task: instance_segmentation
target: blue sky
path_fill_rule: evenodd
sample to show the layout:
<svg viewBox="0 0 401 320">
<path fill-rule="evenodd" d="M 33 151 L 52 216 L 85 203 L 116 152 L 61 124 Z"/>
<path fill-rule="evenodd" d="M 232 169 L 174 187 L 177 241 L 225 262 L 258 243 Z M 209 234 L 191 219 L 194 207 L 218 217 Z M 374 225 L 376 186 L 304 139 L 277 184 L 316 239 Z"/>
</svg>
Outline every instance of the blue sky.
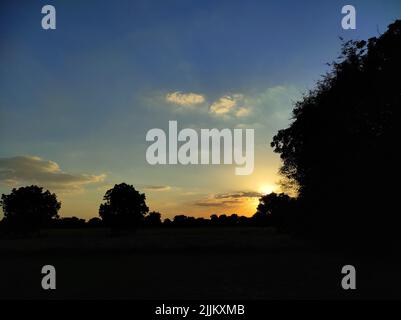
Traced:
<svg viewBox="0 0 401 320">
<path fill-rule="evenodd" d="M 279 160 L 269 147 L 269 142 L 277 130 L 288 125 L 293 102 L 301 97 L 328 68 L 325 64 L 338 56 L 340 48 L 340 35 L 346 39 L 366 39 L 386 30 L 387 25 L 401 16 L 400 1 L 242 1 L 1 1 L 0 10 L 0 168 L 0 192 L 8 192 L 15 186 L 37 183 L 57 193 L 63 202 L 62 215 L 95 216 L 104 191 L 114 184 L 125 181 L 146 192 L 151 209 L 159 210 L 166 216 L 182 213 L 207 216 L 214 212 L 251 214 L 257 202 L 257 197 L 246 197 L 246 192 L 262 192 L 277 188 Z M 235 177 L 232 169 L 225 166 L 151 166 L 146 163 L 146 132 L 152 128 L 167 128 L 169 120 L 177 120 L 180 127 L 207 128 L 228 128 L 245 127 L 254 128 L 256 137 L 255 170 L 253 176 Z M 57 14 L 57 30 L 41 29 L 41 7 L 46 4 L 54 4 Z M 357 12 L 357 30 L 341 29 L 341 7 L 346 4 L 354 5 Z M 167 95 L 176 92 L 201 96 L 204 102 L 195 105 L 185 106 L 166 100 Z M 227 97 L 237 103 L 233 111 L 223 116 L 211 113 L 209 108 L 215 103 L 223 103 Z M 232 195 L 237 203 L 219 203 L 220 194 Z"/>
</svg>

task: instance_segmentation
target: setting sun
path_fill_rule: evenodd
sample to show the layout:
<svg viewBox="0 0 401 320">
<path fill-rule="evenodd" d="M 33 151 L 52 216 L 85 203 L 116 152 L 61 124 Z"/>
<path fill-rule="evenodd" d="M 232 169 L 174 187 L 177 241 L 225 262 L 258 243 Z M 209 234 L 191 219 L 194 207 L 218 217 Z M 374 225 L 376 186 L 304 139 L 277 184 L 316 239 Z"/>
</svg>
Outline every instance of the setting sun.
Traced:
<svg viewBox="0 0 401 320">
<path fill-rule="evenodd" d="M 277 186 L 275 185 L 263 185 L 259 187 L 259 192 L 263 194 L 263 195 L 272 193 L 273 192 L 277 189 Z"/>
</svg>

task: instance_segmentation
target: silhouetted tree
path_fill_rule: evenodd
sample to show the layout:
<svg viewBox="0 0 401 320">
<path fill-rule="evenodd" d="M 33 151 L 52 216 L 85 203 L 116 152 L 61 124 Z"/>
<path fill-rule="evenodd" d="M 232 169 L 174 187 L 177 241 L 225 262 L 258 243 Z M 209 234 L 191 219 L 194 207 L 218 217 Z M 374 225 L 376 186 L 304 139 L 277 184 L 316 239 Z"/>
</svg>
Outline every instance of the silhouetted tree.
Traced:
<svg viewBox="0 0 401 320">
<path fill-rule="evenodd" d="M 223 226 L 227 226 L 228 218 L 226 214 L 222 214 L 218 216 L 218 225 Z"/>
<path fill-rule="evenodd" d="M 262 196 L 259 200 L 257 211 L 252 218 L 256 225 L 273 226 L 277 228 L 282 231 L 284 230 L 289 231 L 295 224 L 295 208 L 296 200 L 287 195 L 283 193 L 278 194 L 273 192 L 269 194 Z"/>
<path fill-rule="evenodd" d="M 86 223 L 85 219 L 81 219 L 76 217 L 64 217 L 56 220 L 54 224 L 53 222 L 53 226 L 57 228 L 84 228 L 86 227 Z"/>
<path fill-rule="evenodd" d="M 159 212 L 153 211 L 146 215 L 145 218 L 145 224 L 149 226 L 159 226 L 162 224 L 161 219 L 161 215 Z"/>
<path fill-rule="evenodd" d="M 106 192 L 104 197 L 105 203 L 101 204 L 99 210 L 99 214 L 105 224 L 113 229 L 134 229 L 140 225 L 143 220 L 144 216 L 149 210 L 145 202 L 146 198 L 144 194 L 139 193 L 133 186 L 125 183 L 117 184 L 111 189 Z"/>
<path fill-rule="evenodd" d="M 103 224 L 101 219 L 97 217 L 95 217 L 91 218 L 87 223 L 87 226 L 91 228 L 97 228 L 102 226 Z"/>
<path fill-rule="evenodd" d="M 7 231 L 6 228 L 5 220 L 4 217 L 1 221 L 0 219 L 0 236 Z"/>
<path fill-rule="evenodd" d="M 210 217 L 210 222 L 212 226 L 217 226 L 218 224 L 219 219 L 217 215 L 216 214 L 212 214 Z"/>
<path fill-rule="evenodd" d="M 197 221 L 195 217 L 189 216 L 188 218 L 187 216 L 186 222 L 186 226 L 191 227 L 193 227 L 198 226 L 196 225 Z"/>
<path fill-rule="evenodd" d="M 207 226 L 209 224 L 209 220 L 202 217 L 197 217 L 195 223 L 196 226 L 203 227 Z"/>
<path fill-rule="evenodd" d="M 247 217 L 243 216 L 239 216 L 238 221 L 238 225 L 241 226 L 250 226 L 251 224 L 251 219 Z"/>
<path fill-rule="evenodd" d="M 237 226 L 239 222 L 239 218 L 237 214 L 232 214 L 228 217 L 227 222 L 227 224 L 230 226 Z"/>
<path fill-rule="evenodd" d="M 179 227 L 184 227 L 186 224 L 188 217 L 185 215 L 176 215 L 173 220 L 173 225 Z"/>
<path fill-rule="evenodd" d="M 171 219 L 167 218 L 165 220 L 164 218 L 163 225 L 164 226 L 169 227 L 173 224 L 172 223 Z"/>
<path fill-rule="evenodd" d="M 401 21 L 399 20 L 389 26 L 388 30 L 378 38 L 372 38 L 367 41 L 349 41 L 345 43 L 339 60 L 331 64 L 331 71 L 317 84 L 316 88 L 295 105 L 293 112 L 293 121 L 289 128 L 279 131 L 273 139 L 272 146 L 280 155 L 283 162 L 280 173 L 298 186 L 299 200 L 302 211 L 302 218 L 299 222 L 299 230 L 303 230 L 307 235 L 315 234 L 335 240 L 358 241 L 365 245 L 387 240 L 399 234 L 401 211 L 399 197 L 399 186 L 401 175 L 398 169 L 400 163 L 399 140 L 401 133 Z"/>
<path fill-rule="evenodd" d="M 61 202 L 58 202 L 56 195 L 49 192 L 48 190 L 44 191 L 42 187 L 31 185 L 33 186 L 22 187 L 17 189 L 13 188 L 11 194 L 2 194 L 0 202 L 4 215 L 4 223 L 8 229 L 14 230 L 23 233 L 37 231 L 41 228 L 49 226 L 52 221 L 53 220 L 58 218 L 58 212 L 61 206 Z"/>
</svg>

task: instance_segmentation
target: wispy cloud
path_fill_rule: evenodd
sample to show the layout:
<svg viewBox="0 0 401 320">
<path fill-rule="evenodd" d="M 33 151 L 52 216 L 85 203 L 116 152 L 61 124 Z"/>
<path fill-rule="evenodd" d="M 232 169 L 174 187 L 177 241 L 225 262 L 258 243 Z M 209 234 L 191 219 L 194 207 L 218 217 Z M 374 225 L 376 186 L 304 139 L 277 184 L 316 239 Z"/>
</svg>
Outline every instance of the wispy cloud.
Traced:
<svg viewBox="0 0 401 320">
<path fill-rule="evenodd" d="M 204 207 L 228 207 L 240 204 L 253 198 L 258 198 L 262 196 L 262 194 L 258 192 L 252 191 L 236 191 L 238 192 L 224 193 L 212 195 L 207 198 L 200 200 L 196 201 L 193 205 Z"/>
<path fill-rule="evenodd" d="M 179 108 L 175 110 L 187 110 L 207 113 L 215 119 L 219 119 L 236 121 L 239 119 L 245 123 L 250 124 L 258 123 L 262 118 L 265 124 L 267 120 L 275 125 L 288 122 L 291 115 L 290 112 L 295 101 L 301 97 L 300 91 L 293 86 L 277 85 L 279 86 L 270 87 L 263 91 L 250 93 L 246 94 L 242 93 L 235 93 L 222 95 L 213 101 L 209 103 L 206 95 L 198 93 L 177 91 L 166 94 L 163 99 Z"/>
<path fill-rule="evenodd" d="M 55 190 L 74 191 L 82 189 L 84 185 L 101 182 L 105 179 L 105 174 L 97 175 L 78 173 L 69 173 L 62 171 L 58 164 L 55 162 L 50 160 L 46 160 L 36 156 L 15 156 L 17 157 L 4 158 L 0 158 L 0 183 L 10 186 L 18 186 L 26 184 L 37 184 L 44 187 Z"/>
<path fill-rule="evenodd" d="M 214 115 L 219 116 L 224 115 L 222 116 L 232 115 L 239 116 L 243 116 L 247 114 L 247 109 L 244 105 L 244 95 L 240 94 L 235 94 L 231 95 L 226 95 L 221 97 L 211 104 L 209 108 L 209 112 Z"/>
<path fill-rule="evenodd" d="M 218 201 L 215 199 L 207 199 L 209 200 L 195 202 L 196 207 L 197 206 L 206 207 L 228 207 L 239 203 L 241 201 L 234 200 L 230 200 Z"/>
<path fill-rule="evenodd" d="M 220 207 L 224 206 L 224 203 L 222 202 L 218 202 L 202 201 L 197 201 L 199 202 L 195 202 L 194 205 L 202 207 Z"/>
<path fill-rule="evenodd" d="M 258 198 L 262 196 L 263 195 L 259 192 L 251 191 L 237 191 L 239 192 L 227 193 L 219 194 L 215 195 L 215 199 L 229 199 L 248 198 Z"/>
<path fill-rule="evenodd" d="M 149 191 L 167 191 L 171 190 L 171 187 L 167 185 L 147 185 L 143 187 L 144 190 Z"/>
<path fill-rule="evenodd" d="M 205 98 L 203 95 L 191 92 L 187 93 L 176 91 L 177 92 L 168 93 L 165 98 L 167 102 L 169 102 L 180 106 L 187 107 L 196 105 L 201 104 L 205 102 Z"/>
</svg>

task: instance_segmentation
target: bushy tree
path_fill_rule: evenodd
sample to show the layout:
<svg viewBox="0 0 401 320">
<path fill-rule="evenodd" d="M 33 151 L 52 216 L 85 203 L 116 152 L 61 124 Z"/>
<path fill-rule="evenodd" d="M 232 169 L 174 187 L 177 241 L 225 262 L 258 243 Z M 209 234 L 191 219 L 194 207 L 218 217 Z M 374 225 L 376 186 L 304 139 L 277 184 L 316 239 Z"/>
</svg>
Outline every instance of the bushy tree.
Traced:
<svg viewBox="0 0 401 320">
<path fill-rule="evenodd" d="M 161 215 L 159 212 L 153 211 L 146 215 L 145 218 L 145 224 L 149 226 L 159 226 L 162 224 L 161 219 Z"/>
<path fill-rule="evenodd" d="M 49 192 L 48 190 L 44 191 L 42 187 L 32 185 L 15 189 L 15 187 L 9 195 L 2 194 L 0 204 L 4 213 L 4 224 L 10 229 L 22 232 L 29 232 L 38 231 L 39 229 L 50 225 L 53 220 L 58 218 L 58 212 L 61 207 L 61 202 L 58 202 L 56 195 Z"/>
<path fill-rule="evenodd" d="M 116 184 L 116 185 L 105 193 L 104 198 L 105 202 L 100 205 L 99 214 L 105 224 L 106 225 L 114 229 L 133 229 L 137 227 L 142 223 L 144 216 L 148 213 L 149 209 L 145 202 L 146 198 L 145 194 L 140 193 L 131 185 L 124 183 Z"/>
<path fill-rule="evenodd" d="M 283 162 L 281 172 L 285 178 L 298 186 L 299 200 L 303 210 L 303 218 L 299 226 L 307 234 L 316 234 L 338 241 L 342 240 L 365 243 L 377 243 L 392 236 L 399 235 L 401 209 L 399 199 L 400 165 L 399 139 L 401 131 L 401 22 L 398 20 L 389 26 L 387 31 L 378 38 L 372 38 L 367 41 L 349 41 L 343 44 L 342 54 L 337 61 L 331 64 L 331 70 L 293 109 L 293 121 L 287 129 L 280 130 L 274 138 L 272 144 L 275 152 L 279 153 Z"/>
<path fill-rule="evenodd" d="M 296 200 L 292 198 L 286 194 L 282 193 L 278 194 L 273 192 L 269 194 L 263 195 L 259 200 L 257 211 L 252 218 L 256 225 L 267 226 L 273 226 L 282 231 L 292 231 L 295 223 L 296 213 Z"/>
</svg>

